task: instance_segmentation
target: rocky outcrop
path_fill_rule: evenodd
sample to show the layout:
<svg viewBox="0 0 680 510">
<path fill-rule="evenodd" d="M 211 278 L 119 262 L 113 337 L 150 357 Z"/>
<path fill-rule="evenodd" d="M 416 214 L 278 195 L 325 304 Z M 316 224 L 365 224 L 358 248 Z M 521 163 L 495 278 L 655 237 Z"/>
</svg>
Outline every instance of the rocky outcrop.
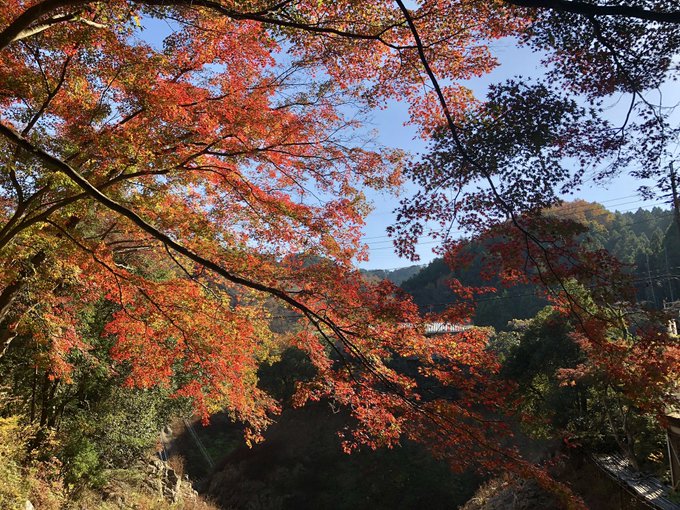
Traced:
<svg viewBox="0 0 680 510">
<path fill-rule="evenodd" d="M 189 503 L 199 499 L 198 493 L 193 488 L 188 478 L 182 479 L 181 475 L 166 462 L 157 457 L 139 465 L 139 471 L 144 473 L 141 483 L 141 487 L 133 487 L 126 482 L 116 481 L 109 484 L 103 491 L 103 499 L 114 504 L 118 507 L 124 509 L 137 507 L 134 500 L 140 491 L 151 495 L 155 498 L 163 499 L 171 504 L 182 503 L 184 507 Z"/>
<path fill-rule="evenodd" d="M 166 462 L 159 459 L 153 459 L 147 466 L 147 471 L 149 475 L 145 480 L 147 487 L 159 495 L 171 502 L 177 502 L 182 488 L 182 482 L 181 478 L 172 467 L 169 466 Z"/>
<path fill-rule="evenodd" d="M 477 492 L 460 510 L 536 510 L 559 509 L 564 507 L 554 496 L 538 486 L 536 482 L 532 480 L 517 479 L 509 476 L 503 476 L 491 480 L 481 486 Z"/>
</svg>

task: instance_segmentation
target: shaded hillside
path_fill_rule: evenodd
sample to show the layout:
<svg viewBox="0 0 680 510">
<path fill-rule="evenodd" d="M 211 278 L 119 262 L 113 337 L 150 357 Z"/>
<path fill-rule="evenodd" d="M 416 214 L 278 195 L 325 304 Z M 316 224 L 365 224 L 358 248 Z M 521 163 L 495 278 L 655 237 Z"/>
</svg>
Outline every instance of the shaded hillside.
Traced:
<svg viewBox="0 0 680 510">
<path fill-rule="evenodd" d="M 244 445 L 241 426 L 229 420 L 226 415 L 215 416 L 208 427 L 194 426 L 196 432 L 212 457 L 217 460 L 215 469 L 210 472 L 207 464 L 188 434 L 182 434 L 176 442 L 177 452 L 185 458 L 185 467 L 192 480 L 202 478 L 201 491 L 223 509 L 332 509 L 455 508 L 469 499 L 481 481 L 476 474 L 454 474 L 446 463 L 436 460 L 424 446 L 404 440 L 399 448 L 374 450 L 367 449 L 349 454 L 343 452 L 339 432 L 352 425 L 352 420 L 346 411 L 335 408 L 327 402 L 318 402 L 296 409 L 288 408 L 265 433 L 265 441 L 250 448 Z M 309 367 L 300 351 L 291 348 L 283 354 L 282 360 L 259 370 L 260 384 L 282 400 L 289 401 L 294 387 L 293 377 L 304 379 Z"/>
<path fill-rule="evenodd" d="M 343 452 L 336 432 L 349 424 L 346 413 L 334 413 L 328 403 L 317 403 L 301 409 L 287 410 L 266 434 L 266 441 L 250 449 L 243 445 L 223 459 L 207 484 L 207 495 L 223 508 L 302 509 L 335 509 L 454 508 L 467 500 L 475 490 L 478 480 L 472 475 L 454 475 L 445 463 L 435 461 L 423 447 L 407 442 L 402 447 L 390 450 L 362 451 L 348 455 Z"/>
</svg>

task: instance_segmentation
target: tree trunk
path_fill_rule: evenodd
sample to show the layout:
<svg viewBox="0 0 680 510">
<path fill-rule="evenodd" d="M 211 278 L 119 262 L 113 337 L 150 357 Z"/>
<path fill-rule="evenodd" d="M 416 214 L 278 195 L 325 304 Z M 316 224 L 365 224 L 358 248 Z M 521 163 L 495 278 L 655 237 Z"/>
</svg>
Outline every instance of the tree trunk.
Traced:
<svg viewBox="0 0 680 510">
<path fill-rule="evenodd" d="M 13 304 L 20 292 L 24 288 L 27 279 L 35 272 L 35 268 L 41 265 L 44 261 L 46 257 L 45 252 L 41 250 L 32 257 L 29 261 L 29 265 L 21 271 L 17 279 L 6 287 L 0 293 L 0 359 L 3 357 L 9 348 L 13 339 L 17 336 L 9 322 L 10 315 L 13 310 Z"/>
</svg>

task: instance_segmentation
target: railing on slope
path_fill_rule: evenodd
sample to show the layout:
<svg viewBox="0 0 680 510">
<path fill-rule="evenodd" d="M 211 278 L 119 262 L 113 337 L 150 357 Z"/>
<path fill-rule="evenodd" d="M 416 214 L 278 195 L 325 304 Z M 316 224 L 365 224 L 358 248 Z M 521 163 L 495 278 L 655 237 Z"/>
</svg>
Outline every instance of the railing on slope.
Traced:
<svg viewBox="0 0 680 510">
<path fill-rule="evenodd" d="M 662 483 L 657 479 L 651 476 L 646 475 L 634 469 L 630 464 L 623 456 L 614 454 L 609 455 L 601 454 L 591 456 L 593 461 L 599 468 L 647 506 L 657 510 L 680 510 L 680 505 L 668 498 L 670 488 Z"/>
</svg>

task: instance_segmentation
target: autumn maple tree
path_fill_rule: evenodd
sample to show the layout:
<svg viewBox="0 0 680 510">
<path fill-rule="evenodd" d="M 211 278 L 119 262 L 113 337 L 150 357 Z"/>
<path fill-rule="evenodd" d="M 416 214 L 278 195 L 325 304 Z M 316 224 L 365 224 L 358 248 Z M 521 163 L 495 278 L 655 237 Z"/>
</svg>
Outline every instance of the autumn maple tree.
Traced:
<svg viewBox="0 0 680 510">
<path fill-rule="evenodd" d="M 81 0 L 10 1 L 0 6 L 0 140 L 2 171 L 0 334 L 4 354 L 18 337 L 30 337 L 45 354 L 35 361 L 52 378 L 69 383 L 70 353 L 89 351 L 79 330 L 84 309 L 103 300 L 114 309 L 103 333 L 113 338 L 114 370 L 129 370 L 128 384 L 143 387 L 177 384 L 176 395 L 189 397 L 204 416 L 223 408 L 249 425 L 249 438 L 259 438 L 279 404 L 257 387 L 256 368 L 282 345 L 295 345 L 309 355 L 318 377 L 298 389 L 297 400 L 329 398 L 350 408 L 358 426 L 347 434 L 346 447 L 394 445 L 404 436 L 433 445 L 433 450 L 459 468 L 475 461 L 487 468 L 507 467 L 548 480 L 500 443 L 505 424 L 490 418 L 501 412 L 507 388 L 492 378 L 500 366 L 487 348 L 488 332 L 477 330 L 427 340 L 414 325 L 422 322 L 414 306 L 391 285 L 365 283 L 351 264 L 366 255 L 359 238 L 367 205 L 363 189 L 393 190 L 402 181 L 404 154 L 377 146 L 357 135 L 361 114 L 394 98 L 409 102 L 412 122 L 433 142 L 431 155 L 407 170 L 424 190 L 405 205 L 394 231 L 407 255 L 423 230 L 422 219 L 457 220 L 479 236 L 497 237 L 499 228 L 509 228 L 493 252 L 503 261 L 504 277 L 542 279 L 570 311 L 581 306 L 564 285 L 566 279 L 599 278 L 604 254 L 576 257 L 573 236 L 582 232 L 565 222 L 557 232 L 537 211 L 557 202 L 556 187 L 578 184 L 582 175 L 564 169 L 565 157 L 589 164 L 613 159 L 612 172 L 627 164 L 626 139 L 566 93 L 544 85 L 512 82 L 495 87 L 485 103 L 458 82 L 485 73 L 497 65 L 487 43 L 502 37 L 519 37 L 543 49 L 556 47 L 554 61 L 574 92 L 599 96 L 621 89 L 631 93 L 644 114 L 655 111 L 638 89 L 659 83 L 671 62 L 648 70 L 649 75 L 634 78 L 606 42 L 622 21 L 637 26 L 648 22 L 646 4 L 630 14 L 583 13 L 522 2 L 475 0 L 425 1 L 410 9 L 402 2 L 218 2 L 210 0 L 151 0 L 100 2 Z M 555 39 L 544 35 L 560 16 L 580 16 L 574 29 L 589 27 L 599 46 L 594 55 L 571 54 L 566 44 L 574 34 L 565 30 Z M 427 395 L 414 380 L 390 367 L 390 358 L 418 357 L 423 376 L 458 390 L 456 400 Z M 486 187 L 451 204 L 441 189 L 461 190 L 481 181 Z M 161 41 L 151 39 L 145 25 L 162 21 L 169 23 L 173 33 Z M 636 130 L 668 131 L 665 120 L 654 116 Z M 454 322 L 466 321 L 471 308 L 457 305 L 446 316 Z M 269 325 L 277 317 L 291 322 L 285 333 L 275 333 Z M 657 348 L 666 349 L 668 339 L 655 330 Z M 655 21 L 675 34 L 674 19 Z M 587 70 L 599 71 L 593 92 Z M 444 243 L 455 261 L 456 244 Z M 460 289 L 462 297 L 475 295 L 473 289 Z"/>
<path fill-rule="evenodd" d="M 3 189 L 3 344 L 6 351 L 17 337 L 29 337 L 42 346 L 41 369 L 67 384 L 72 352 L 89 350 L 78 330 L 85 308 L 104 299 L 115 307 L 103 333 L 117 339 L 111 351 L 119 369 L 128 369 L 128 384 L 145 387 L 177 381 L 176 395 L 191 398 L 202 415 L 224 408 L 249 425 L 249 437 L 257 438 L 279 405 L 256 386 L 255 368 L 283 343 L 303 348 L 317 367 L 318 379 L 299 389 L 297 400 L 331 398 L 350 407 L 359 425 L 347 438 L 347 449 L 359 444 L 392 445 L 403 435 L 451 437 L 441 452 L 464 465 L 472 455 L 491 465 L 494 427 L 475 427 L 481 415 L 471 408 L 495 364 L 481 332 L 469 332 L 452 343 L 426 342 L 419 330 L 402 325 L 420 323 L 415 308 L 387 284 L 367 285 L 352 267 L 352 258 L 363 256 L 359 229 L 367 209 L 362 188 L 390 189 L 399 183 L 402 154 L 368 145 L 352 131 L 357 121 L 343 112 L 352 103 L 359 112 L 396 94 L 414 98 L 414 108 L 427 112 L 427 102 L 419 104 L 420 64 L 398 10 L 361 2 L 353 6 L 306 4 L 242 10 L 217 3 L 164 5 L 121 3 L 7 3 L 2 13 Z M 518 23 L 474 2 L 470 13 L 489 20 L 480 27 L 443 23 L 455 6 L 441 6 L 426 17 L 442 39 L 440 64 L 449 78 L 466 77 L 492 67 L 486 49 L 471 44 L 515 29 Z M 414 381 L 390 368 L 386 361 L 394 355 L 421 357 L 427 374 L 459 388 L 461 398 L 455 403 L 423 400 Z M 168 19 L 175 30 L 158 48 L 144 39 L 140 19 Z M 284 335 L 275 335 L 269 328 L 273 300 L 294 325 Z M 496 407 L 501 387 L 483 398 Z M 462 367 L 478 364 L 477 376 Z"/>
</svg>

